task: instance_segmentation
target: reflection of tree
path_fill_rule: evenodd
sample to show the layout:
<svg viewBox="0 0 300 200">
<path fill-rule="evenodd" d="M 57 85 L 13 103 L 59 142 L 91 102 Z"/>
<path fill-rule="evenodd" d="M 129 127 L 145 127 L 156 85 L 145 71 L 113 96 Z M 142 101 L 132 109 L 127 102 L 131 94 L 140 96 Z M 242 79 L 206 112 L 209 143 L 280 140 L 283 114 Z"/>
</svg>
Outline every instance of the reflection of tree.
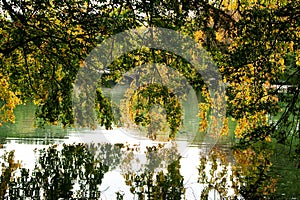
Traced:
<svg viewBox="0 0 300 200">
<path fill-rule="evenodd" d="M 4 200 L 5 196 L 7 190 L 9 186 L 10 180 L 11 182 L 11 177 L 13 177 L 16 170 L 20 167 L 20 163 L 19 162 L 15 162 L 14 157 L 14 151 L 10 151 L 12 152 L 5 153 L 1 158 L 3 159 L 3 162 L 1 164 L 1 170 L 0 189 L 0 198 Z"/>
<path fill-rule="evenodd" d="M 185 191 L 183 183 L 183 177 L 180 173 L 180 162 L 181 158 L 177 150 L 177 146 L 169 142 L 170 146 L 160 144 L 156 146 L 147 147 L 145 152 L 145 163 L 141 155 L 141 147 L 137 145 L 130 147 L 129 145 L 117 144 L 97 144 L 85 145 L 81 144 L 65 145 L 61 147 L 56 145 L 38 151 L 38 159 L 33 170 L 24 168 L 20 168 L 20 163 L 14 161 L 13 151 L 7 154 L 3 157 L 1 168 L 2 174 L 0 182 L 0 189 L 2 200 L 9 196 L 12 199 L 23 199 L 27 198 L 38 199 L 42 196 L 48 199 L 99 199 L 101 195 L 100 187 L 104 176 L 106 172 L 120 166 L 121 172 L 125 180 L 125 184 L 129 186 L 131 193 L 140 199 L 182 199 Z M 269 177 L 270 163 L 270 151 L 262 144 L 254 148 L 241 150 L 237 149 L 233 151 L 234 160 L 228 160 L 230 157 L 220 149 L 214 149 L 209 156 L 200 158 L 199 173 L 198 181 L 205 187 L 201 192 L 201 198 L 206 198 L 208 194 L 211 190 L 216 190 L 222 198 L 229 199 L 235 199 L 242 196 L 246 199 L 261 199 L 267 197 L 271 198 L 275 188 L 276 181 Z M 117 198 L 121 200 L 124 196 L 123 193 L 117 192 Z M 134 164 L 138 164 L 142 167 L 139 169 L 134 169 Z"/>
<path fill-rule="evenodd" d="M 222 199 L 235 199 L 239 198 L 250 199 L 263 199 L 267 197 L 270 198 L 274 196 L 276 181 L 275 179 L 271 177 L 269 172 L 271 167 L 270 160 L 270 150 L 264 148 L 263 145 L 254 149 L 249 148 L 243 150 L 237 149 L 233 151 L 234 158 L 233 162 L 229 160 L 227 154 L 221 149 L 214 148 L 209 156 L 202 156 L 200 160 L 199 171 L 199 177 L 198 182 L 204 185 L 204 188 L 201 194 L 201 198 L 207 199 L 209 192 L 213 190 L 217 191 Z"/>
<path fill-rule="evenodd" d="M 156 172 L 146 170 L 141 173 L 129 173 L 125 174 L 126 184 L 130 186 L 130 191 L 140 199 L 159 199 L 163 200 L 168 199 L 182 199 L 184 192 L 183 182 L 183 178 L 179 171 L 180 167 L 180 163 L 178 159 L 169 165 L 168 164 L 167 172 L 162 171 Z"/>
<path fill-rule="evenodd" d="M 66 145 L 64 144 L 60 151 L 56 145 L 51 146 L 47 149 L 43 149 L 38 152 L 39 158 L 32 172 L 28 169 L 22 168 L 20 170 L 21 175 L 18 177 L 14 176 L 10 177 L 8 192 L 9 197 L 15 199 L 24 198 L 28 197 L 38 199 L 42 196 L 47 199 L 58 199 L 60 198 L 69 199 L 74 197 L 79 198 L 90 198 L 92 199 L 99 198 L 101 194 L 98 187 L 101 185 L 104 174 L 118 164 L 120 153 L 120 148 L 110 144 L 94 145 L 86 146 L 82 144 Z M 75 190 L 75 183 L 79 189 Z M 94 154 L 96 149 L 100 151 Z M 110 165 L 105 165 L 110 162 Z"/>
<path fill-rule="evenodd" d="M 146 154 L 147 162 L 144 169 L 142 169 L 137 172 L 125 172 L 124 177 L 128 186 L 130 186 L 130 191 L 140 199 L 182 199 L 183 193 L 184 195 L 183 177 L 180 173 L 180 157 L 177 151 L 176 145 L 170 148 L 166 148 L 162 145 L 158 145 L 160 146 L 147 147 Z"/>
<path fill-rule="evenodd" d="M 141 173 L 132 173 L 130 163 L 134 160 L 136 155 L 132 152 L 138 152 L 140 147 L 136 146 L 132 148 L 126 145 L 120 144 L 89 144 L 91 145 L 77 144 L 69 145 L 63 144 L 63 146 L 53 145 L 48 148 L 37 151 L 38 159 L 33 170 L 21 168 L 19 163 L 14 161 L 14 154 L 11 152 L 3 157 L 1 183 L 0 181 L 2 199 L 9 197 L 15 199 L 21 199 L 28 198 L 39 199 L 43 197 L 47 199 L 69 199 L 73 198 L 78 199 L 98 199 L 102 195 L 99 189 L 105 173 L 121 164 L 127 184 L 132 183 L 132 191 L 139 190 L 138 185 L 145 184 L 148 188 L 147 193 L 141 193 L 140 196 L 147 195 L 151 199 L 180 199 L 180 195 L 183 194 L 183 178 L 180 174 L 180 157 L 174 144 L 169 148 L 165 148 L 163 144 L 156 147 L 147 147 L 146 155 L 147 161 L 145 168 Z M 122 194 L 118 192 L 118 198 L 122 199 Z M 17 171 L 21 172 L 17 177 L 16 173 Z M 138 192 L 133 193 L 138 194 Z"/>
</svg>

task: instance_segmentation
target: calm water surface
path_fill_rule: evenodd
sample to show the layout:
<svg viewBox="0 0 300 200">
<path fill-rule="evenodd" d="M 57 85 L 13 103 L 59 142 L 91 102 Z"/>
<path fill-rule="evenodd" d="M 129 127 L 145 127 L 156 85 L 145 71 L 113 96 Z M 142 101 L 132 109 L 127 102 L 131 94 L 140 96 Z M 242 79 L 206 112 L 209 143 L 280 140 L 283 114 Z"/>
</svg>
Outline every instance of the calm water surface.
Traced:
<svg viewBox="0 0 300 200">
<path fill-rule="evenodd" d="M 36 128 L 34 125 L 34 113 L 35 107 L 31 104 L 24 106 L 20 106 L 16 109 L 15 114 L 17 120 L 15 124 L 6 124 L 0 128 L 0 137 L 1 147 L 0 152 L 1 156 L 5 151 L 15 150 L 15 159 L 21 161 L 23 167 L 30 169 L 33 169 L 38 156 L 34 153 L 36 149 L 41 149 L 46 148 L 53 144 L 93 143 L 109 143 L 113 144 L 120 143 L 126 143 L 132 145 L 139 145 L 141 149 L 140 152 L 146 151 L 146 146 L 158 145 L 158 142 L 139 137 L 139 135 L 133 134 L 124 129 L 116 128 L 113 130 L 105 130 L 101 128 L 93 131 L 85 129 L 80 130 L 68 129 L 64 129 L 54 126 L 47 126 L 43 128 Z M 200 193 L 202 186 L 197 181 L 199 174 L 197 167 L 199 166 L 200 155 L 207 152 L 212 147 L 209 145 L 196 145 L 183 141 L 178 141 L 178 150 L 182 157 L 180 161 L 181 167 L 180 172 L 184 179 L 185 194 L 187 199 L 199 199 Z M 106 173 L 100 188 L 102 199 L 116 199 L 116 192 L 120 191 L 124 191 L 124 199 L 134 199 L 133 193 L 130 193 L 130 187 L 125 184 L 125 180 L 121 173 L 121 169 L 118 167 Z M 211 191 L 211 197 L 218 198 L 217 194 Z M 145 160 L 145 156 L 139 155 L 140 161 Z M 196 123 L 191 120 L 190 119 L 191 124 Z M 142 167 L 137 164 L 137 168 Z M 192 115 L 190 118 L 194 119 Z"/>
</svg>

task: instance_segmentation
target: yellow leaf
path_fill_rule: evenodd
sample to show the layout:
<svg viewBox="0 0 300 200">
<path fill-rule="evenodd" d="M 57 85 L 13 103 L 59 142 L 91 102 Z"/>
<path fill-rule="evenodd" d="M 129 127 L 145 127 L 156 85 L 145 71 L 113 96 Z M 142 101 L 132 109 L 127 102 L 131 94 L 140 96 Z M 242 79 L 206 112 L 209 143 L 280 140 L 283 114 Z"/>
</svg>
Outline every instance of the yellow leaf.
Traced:
<svg viewBox="0 0 300 200">
<path fill-rule="evenodd" d="M 281 57 L 279 60 L 280 65 L 282 65 L 283 67 L 284 63 L 284 59 Z"/>
<path fill-rule="evenodd" d="M 292 53 L 293 50 L 294 42 L 292 42 L 294 41 L 290 42 L 289 47 L 289 48 Z"/>
<path fill-rule="evenodd" d="M 268 142 L 271 142 L 272 140 L 270 136 L 268 136 L 264 139 Z"/>
<path fill-rule="evenodd" d="M 216 40 L 220 42 L 222 42 L 224 37 L 224 35 L 222 33 L 218 32 L 216 32 Z"/>
</svg>

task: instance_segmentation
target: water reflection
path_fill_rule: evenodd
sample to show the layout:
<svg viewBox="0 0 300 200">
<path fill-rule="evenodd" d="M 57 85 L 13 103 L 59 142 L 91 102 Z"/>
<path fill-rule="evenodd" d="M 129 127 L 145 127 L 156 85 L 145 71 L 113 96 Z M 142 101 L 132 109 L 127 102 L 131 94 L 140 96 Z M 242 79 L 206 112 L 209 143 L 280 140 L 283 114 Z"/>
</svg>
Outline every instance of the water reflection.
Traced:
<svg viewBox="0 0 300 200">
<path fill-rule="evenodd" d="M 165 158 L 171 158 L 177 149 L 173 147 L 169 150 L 164 149 L 163 145 L 148 147 L 145 153 L 147 161 L 139 170 L 134 172 L 130 170 L 131 162 L 135 159 L 129 159 L 137 152 L 138 148 L 132 148 L 126 145 L 120 144 L 107 144 L 92 144 L 88 145 L 80 144 L 72 144 L 54 145 L 36 151 L 38 157 L 32 170 L 23 167 L 13 159 L 13 152 L 7 153 L 3 156 L 2 175 L 1 177 L 2 199 L 22 199 L 29 197 L 36 199 L 43 197 L 46 199 L 99 199 L 101 195 L 100 187 L 105 174 L 117 168 L 121 169 L 120 174 L 124 177 L 126 185 L 130 186 L 130 192 L 138 199 L 180 199 L 184 192 L 183 181 L 183 177 L 180 173 L 180 157 L 176 155 L 177 160 L 168 162 Z M 118 198 L 122 198 L 121 191 L 118 191 Z M 112 180 L 112 182 L 120 180 Z"/>
<path fill-rule="evenodd" d="M 14 159 L 13 151 L 5 153 L 1 159 L 1 164 L 0 199 L 23 199 L 27 198 L 34 199 L 140 199 L 205 199 L 209 198 L 224 199 L 236 199 L 244 197 L 250 199 L 273 198 L 270 194 L 274 193 L 275 185 L 274 179 L 268 179 L 269 162 L 266 156 L 270 152 L 263 152 L 257 153 L 250 149 L 230 151 L 226 146 L 218 145 L 206 154 L 205 145 L 193 146 L 188 147 L 188 151 L 184 154 L 179 153 L 177 143 L 151 145 L 144 148 L 137 144 L 109 143 L 85 144 L 81 143 L 65 144 L 58 144 L 41 147 L 35 150 L 36 158 L 32 167 L 25 166 Z"/>
<path fill-rule="evenodd" d="M 38 157 L 33 170 L 31 170 L 24 168 L 20 168 L 18 175 L 15 173 L 11 173 L 11 177 L 12 177 L 8 183 L 8 190 L 6 195 L 3 199 L 7 197 L 11 199 L 16 199 L 29 197 L 33 197 L 38 199 L 42 197 L 46 199 L 60 199 L 58 198 L 68 199 L 75 198 L 80 199 L 84 198 L 91 199 L 98 199 L 101 195 L 98 189 L 106 172 L 119 162 L 120 148 L 115 148 L 110 144 L 99 145 L 97 149 L 98 154 L 93 154 L 96 146 L 90 146 L 88 147 L 82 144 L 67 145 L 65 144 L 61 146 L 55 145 L 42 149 L 38 151 Z M 6 160 L 8 163 L 6 170 L 11 168 L 8 160 Z M 111 167 L 104 164 L 106 161 L 110 163 Z"/>
<path fill-rule="evenodd" d="M 109 196 L 109 199 L 199 199 L 202 188 L 201 184 L 197 183 L 199 174 L 206 173 L 197 171 L 200 162 L 201 148 L 195 146 L 189 148 L 194 151 L 195 155 L 188 153 L 182 156 L 178 151 L 177 143 L 170 143 L 158 144 L 144 148 L 139 145 L 125 144 L 119 143 L 113 144 L 109 143 L 89 144 L 57 144 L 35 150 L 37 157 L 33 167 L 32 168 L 19 165 L 16 161 L 12 159 L 12 154 L 8 153 L 3 158 L 2 176 L 8 177 L 5 179 L 1 179 L 2 188 L 7 188 L 3 192 L 2 199 L 23 199 L 27 197 L 31 197 L 31 199 L 57 199 L 61 198 L 66 199 L 97 199 Z M 108 194 L 106 191 L 108 187 L 113 187 L 123 181 L 125 186 L 120 191 L 117 187 Z M 113 172 L 117 172 L 120 176 L 113 175 Z M 8 154 L 10 155 L 10 159 L 6 159 Z"/>
</svg>

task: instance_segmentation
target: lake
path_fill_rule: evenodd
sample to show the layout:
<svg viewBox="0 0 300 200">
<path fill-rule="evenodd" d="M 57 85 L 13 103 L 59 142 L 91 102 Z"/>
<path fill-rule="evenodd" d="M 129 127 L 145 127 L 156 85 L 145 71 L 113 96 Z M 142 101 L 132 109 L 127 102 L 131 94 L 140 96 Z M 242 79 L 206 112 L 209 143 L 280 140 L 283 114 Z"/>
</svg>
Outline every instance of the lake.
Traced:
<svg viewBox="0 0 300 200">
<path fill-rule="evenodd" d="M 165 145 L 167 149 L 174 144 L 170 142 L 164 142 L 160 143 L 156 141 L 149 140 L 143 136 L 124 128 L 115 128 L 112 130 L 106 130 L 100 127 L 96 130 L 82 129 L 73 129 L 69 128 L 65 129 L 55 126 L 46 126 L 43 128 L 38 128 L 34 126 L 34 116 L 35 106 L 29 102 L 26 106 L 18 106 L 15 113 L 17 119 L 15 124 L 4 124 L 0 129 L 0 135 L 1 147 L 0 152 L 2 156 L 5 151 L 15 151 L 15 160 L 21 161 L 21 167 L 34 171 L 39 155 L 35 149 L 46 149 L 54 144 L 58 144 L 58 149 L 62 149 L 64 144 L 68 144 L 72 145 L 81 143 L 88 144 L 94 143 L 97 144 L 124 144 L 131 148 L 138 148 L 139 150 L 134 153 L 135 158 L 132 157 L 129 161 L 131 165 L 117 164 L 105 173 L 99 188 L 96 190 L 101 191 L 101 199 L 117 199 L 119 192 L 123 199 L 140 199 L 136 192 L 133 194 L 130 190 L 129 184 L 126 184 L 125 175 L 139 173 L 144 170 L 147 163 L 147 158 L 145 152 L 148 147 L 157 147 L 161 144 Z M 176 141 L 176 152 L 157 155 L 162 157 L 162 161 L 174 156 L 174 160 L 179 160 L 180 162 L 178 169 L 183 178 L 182 186 L 185 193 L 180 197 L 183 199 L 199 199 L 203 186 L 198 181 L 199 172 L 198 170 L 200 155 L 204 155 L 208 153 L 213 146 L 209 144 L 196 144 L 183 139 Z M 166 163 L 150 168 L 154 171 L 166 169 Z M 217 191 L 213 191 L 209 193 L 211 198 L 218 199 Z M 73 190 L 77 192 L 81 190 L 77 182 L 74 186 Z M 21 176 L 19 171 L 16 176 Z"/>
</svg>

